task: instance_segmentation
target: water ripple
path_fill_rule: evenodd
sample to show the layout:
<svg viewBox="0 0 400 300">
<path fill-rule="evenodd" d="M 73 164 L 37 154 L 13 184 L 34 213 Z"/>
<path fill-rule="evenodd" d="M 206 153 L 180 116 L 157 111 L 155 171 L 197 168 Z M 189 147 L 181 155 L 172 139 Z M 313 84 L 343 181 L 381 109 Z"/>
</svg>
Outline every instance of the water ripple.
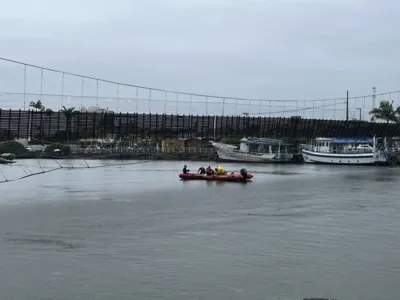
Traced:
<svg viewBox="0 0 400 300">
<path fill-rule="evenodd" d="M 3 184 L 0 203 L 0 246 L 2 278 L 0 288 L 6 299 L 249 299 L 296 300 L 311 297 L 342 299 L 385 300 L 398 298 L 398 283 L 400 279 L 400 218 L 400 203 L 397 190 L 400 180 L 400 171 L 395 168 L 350 168 L 303 166 L 244 165 L 224 164 L 225 168 L 235 170 L 244 167 L 257 175 L 251 184 L 195 182 L 182 182 L 177 177 L 177 163 L 155 162 L 144 165 L 111 167 L 106 170 L 99 169 L 65 170 L 26 179 L 23 185 L 19 182 Z M 198 163 L 190 163 L 190 168 L 196 169 Z"/>
</svg>

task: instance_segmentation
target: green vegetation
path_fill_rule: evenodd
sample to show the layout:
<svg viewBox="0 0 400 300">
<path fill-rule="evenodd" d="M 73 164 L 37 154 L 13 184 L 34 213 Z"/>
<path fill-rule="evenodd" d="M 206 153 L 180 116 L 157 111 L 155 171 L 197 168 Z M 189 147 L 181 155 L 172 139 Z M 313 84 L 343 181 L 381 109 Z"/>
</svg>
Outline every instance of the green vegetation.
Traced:
<svg viewBox="0 0 400 300">
<path fill-rule="evenodd" d="M 41 100 L 36 101 L 38 102 L 31 101 L 29 107 L 35 108 L 34 109 L 37 111 L 45 111 L 47 116 L 52 114 L 54 112 L 50 109 L 46 109 Z"/>
<path fill-rule="evenodd" d="M 6 142 L 0 143 L 0 153 L 11 153 L 16 155 L 17 156 L 27 154 L 30 152 L 20 143 L 15 141 L 8 141 Z"/>
<path fill-rule="evenodd" d="M 44 111 L 45 109 L 44 105 L 42 104 L 41 100 L 36 101 L 38 102 L 31 101 L 29 107 L 35 108 L 34 109 L 37 111 Z"/>
<path fill-rule="evenodd" d="M 392 122 L 396 123 L 400 123 L 400 106 L 395 109 L 394 109 L 393 105 L 393 101 L 391 102 L 390 102 L 386 100 L 382 100 L 380 103 L 379 107 L 373 109 L 368 113 L 372 115 L 371 121 L 379 120 L 383 120 L 387 123 Z"/>
<path fill-rule="evenodd" d="M 47 146 L 44 152 L 47 154 L 54 154 L 54 150 L 58 149 L 61 150 L 61 151 L 64 156 L 68 156 L 71 152 L 71 148 L 68 146 L 63 144 L 55 143 L 53 144 L 49 144 L 51 145 Z"/>
</svg>

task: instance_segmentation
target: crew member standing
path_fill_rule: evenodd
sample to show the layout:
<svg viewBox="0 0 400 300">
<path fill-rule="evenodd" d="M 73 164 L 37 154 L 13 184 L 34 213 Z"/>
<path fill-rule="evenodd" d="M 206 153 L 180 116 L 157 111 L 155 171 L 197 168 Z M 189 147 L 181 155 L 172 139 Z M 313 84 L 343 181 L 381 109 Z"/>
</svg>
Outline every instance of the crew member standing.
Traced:
<svg viewBox="0 0 400 300">
<path fill-rule="evenodd" d="M 191 171 L 188 169 L 187 170 L 187 165 L 184 165 L 183 172 L 183 174 L 187 174 Z"/>
</svg>

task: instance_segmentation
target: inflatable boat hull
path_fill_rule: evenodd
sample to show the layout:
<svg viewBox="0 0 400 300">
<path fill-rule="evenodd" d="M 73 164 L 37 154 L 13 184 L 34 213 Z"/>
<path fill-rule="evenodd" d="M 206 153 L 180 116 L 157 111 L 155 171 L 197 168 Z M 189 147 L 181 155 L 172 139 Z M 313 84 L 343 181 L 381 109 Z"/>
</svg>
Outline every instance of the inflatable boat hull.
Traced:
<svg viewBox="0 0 400 300">
<path fill-rule="evenodd" d="M 215 175 L 192 174 L 183 174 L 183 173 L 178 176 L 183 180 L 198 180 L 219 181 L 230 181 L 239 182 L 244 180 L 243 176 L 239 174 Z M 253 175 L 248 173 L 246 179 L 249 180 L 253 178 Z"/>
</svg>

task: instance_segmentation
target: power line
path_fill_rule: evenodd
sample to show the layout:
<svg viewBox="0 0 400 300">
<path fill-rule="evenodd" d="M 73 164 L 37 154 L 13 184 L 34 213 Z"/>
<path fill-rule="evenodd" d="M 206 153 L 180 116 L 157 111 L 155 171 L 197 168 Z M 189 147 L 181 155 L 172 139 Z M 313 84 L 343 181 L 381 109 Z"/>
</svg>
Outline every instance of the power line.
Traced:
<svg viewBox="0 0 400 300">
<path fill-rule="evenodd" d="M 8 92 L 0 91 L 0 94 L 6 95 L 25 96 L 34 96 L 41 97 L 39 96 L 52 97 L 66 97 L 84 99 L 94 99 L 105 100 L 109 99 L 113 100 L 132 101 L 149 101 L 149 98 L 118 97 L 104 96 L 91 96 L 66 94 L 62 95 L 61 94 L 39 93 Z M 286 102 L 291 103 L 296 102 L 321 102 L 336 101 L 339 99 L 325 99 L 323 100 L 260 100 L 256 101 L 261 103 L 268 102 L 280 102 L 278 103 Z M 207 103 L 211 105 L 223 104 L 223 102 L 197 101 L 192 100 L 191 103 L 194 104 L 205 104 Z M 189 104 L 189 101 L 181 100 L 171 99 L 166 102 L 177 103 L 185 103 Z M 360 99 L 366 98 L 369 96 L 360 96 L 358 97 L 353 97 L 349 98 L 350 101 Z M 151 101 L 165 102 L 165 99 L 158 99 L 152 98 Z M 231 105 L 236 104 L 236 102 L 225 101 L 225 105 Z M 238 103 L 238 105 L 248 105 L 248 103 Z M 381 93 L 384 94 L 390 94 L 394 92 Z M 341 99 L 346 101 L 346 98 Z M 234 98 L 230 100 L 235 100 Z M 245 101 L 244 99 L 240 101 Z"/>
<path fill-rule="evenodd" d="M 105 100 L 109 99 L 113 100 L 138 101 L 149 101 L 149 98 L 118 97 L 104 96 L 87 96 L 67 94 L 61 95 L 62 94 L 38 93 L 33 93 L 11 92 L 6 92 L 0 91 L 0 94 L 6 95 L 10 95 L 21 96 L 23 95 L 39 97 L 41 96 L 50 97 L 62 97 L 62 96 L 66 97 L 82 99 L 94 99 Z M 337 101 L 337 99 L 326 99 L 324 100 L 259 100 L 256 102 L 277 102 L 281 103 L 284 102 L 291 103 L 296 102 L 294 103 L 301 102 L 318 102 Z M 207 103 L 211 105 L 214 104 L 223 104 L 223 102 L 197 101 L 192 100 L 192 104 L 203 104 Z M 179 103 L 185 103 L 189 104 L 190 101 L 171 99 L 166 102 Z M 165 99 L 158 99 L 152 98 L 151 101 L 165 102 Z M 236 104 L 236 102 L 225 101 L 225 105 L 231 105 Z M 238 103 L 238 105 L 248 105 L 248 103 Z"/>
<path fill-rule="evenodd" d="M 294 109 L 289 109 L 276 111 L 252 113 L 252 115 L 268 115 L 277 113 L 296 112 L 303 111 L 312 110 L 340 105 L 346 103 L 346 101 L 344 102 L 334 103 L 321 105 L 317 106 L 311 106 L 300 108 L 298 108 L 294 106 L 288 106 L 293 108 Z M 205 101 L 193 101 L 192 104 L 207 104 L 207 102 Z M 126 100 L 144 101 L 148 101 L 148 99 L 133 99 L 129 98 Z M 188 102 L 176 100 L 171 100 L 171 102 L 175 102 L 189 104 Z M 161 102 L 165 101 L 164 100 L 158 99 L 152 99 L 152 101 Z M 267 106 L 271 108 L 272 107 L 278 107 L 278 105 L 270 106 L 266 105 L 262 105 L 261 107 L 265 107 Z M 240 106 L 247 106 L 247 104 L 237 104 Z M 337 110 L 346 110 L 344 109 L 334 109 Z M 110 97 L 105 97 L 106 99 L 110 99 Z M 221 103 L 214 103 L 215 104 L 217 105 Z M 124 98 L 120 98 L 118 99 L 122 99 Z"/>
<path fill-rule="evenodd" d="M 266 115 L 276 113 L 293 112 L 301 111 L 312 110 L 318 108 L 323 108 L 327 107 L 332 106 L 343 104 L 347 103 L 346 102 L 342 102 L 340 103 L 329 104 L 318 106 L 308 107 L 295 109 L 287 110 L 277 111 L 262 113 L 255 113 L 253 114 L 260 115 Z"/>
<path fill-rule="evenodd" d="M 249 98 L 237 97 L 225 96 L 211 95 L 196 93 L 182 92 L 176 91 L 157 88 L 153 88 L 149 87 L 132 84 L 118 82 L 106 79 L 97 78 L 92 76 L 83 75 L 75 73 L 62 71 L 52 68 L 44 67 L 11 59 L 2 57 L 0 57 L 0 61 L 1 60 L 21 65 L 39 69 L 71 76 L 83 78 L 93 80 L 98 82 L 99 81 L 111 84 L 148 90 L 184 95 L 193 96 L 214 98 L 223 100 L 225 98 L 226 100 L 230 99 L 234 100 L 253 101 L 322 101 L 345 100 L 346 97 L 331 98 L 311 99 L 267 99 Z M 396 90 L 391 92 L 376 94 L 376 96 L 381 96 L 393 93 L 400 92 L 400 90 Z M 350 98 L 355 99 L 366 97 L 370 97 L 373 95 L 363 95 Z"/>
</svg>

